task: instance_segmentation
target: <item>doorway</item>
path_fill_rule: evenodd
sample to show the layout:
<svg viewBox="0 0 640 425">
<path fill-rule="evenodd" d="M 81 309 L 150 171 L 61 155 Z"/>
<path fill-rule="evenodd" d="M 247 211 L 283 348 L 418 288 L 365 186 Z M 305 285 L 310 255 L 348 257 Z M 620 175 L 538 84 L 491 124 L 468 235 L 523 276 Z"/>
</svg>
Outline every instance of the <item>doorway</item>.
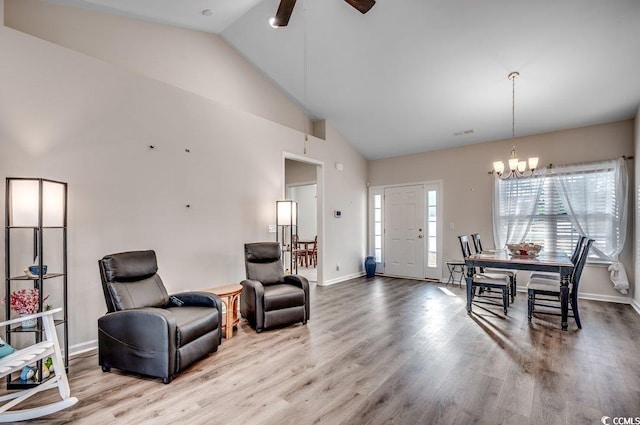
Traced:
<svg viewBox="0 0 640 425">
<path fill-rule="evenodd" d="M 321 194 L 322 164 L 305 157 L 301 158 L 291 154 L 285 154 L 284 161 L 284 199 L 295 200 L 298 204 L 298 260 L 297 273 L 307 278 L 310 283 L 317 283 L 322 286 L 321 274 L 322 220 Z"/>
<path fill-rule="evenodd" d="M 376 258 L 377 270 L 381 273 L 405 278 L 441 280 L 442 274 L 442 197 L 441 182 L 428 182 L 397 186 L 379 186 L 370 188 L 370 247 Z"/>
</svg>

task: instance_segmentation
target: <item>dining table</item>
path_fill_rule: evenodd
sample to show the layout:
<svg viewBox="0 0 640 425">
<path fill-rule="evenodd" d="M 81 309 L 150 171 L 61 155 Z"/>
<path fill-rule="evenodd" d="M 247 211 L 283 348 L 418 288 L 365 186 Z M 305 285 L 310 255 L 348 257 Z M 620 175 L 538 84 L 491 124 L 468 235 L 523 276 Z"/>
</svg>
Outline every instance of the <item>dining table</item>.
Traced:
<svg viewBox="0 0 640 425">
<path fill-rule="evenodd" d="M 545 252 L 544 250 L 533 256 L 512 255 L 507 250 L 486 250 L 469 256 L 464 259 L 467 269 L 466 281 L 467 293 L 467 312 L 470 314 L 472 310 L 472 301 L 474 293 L 473 275 L 476 273 L 476 268 L 492 268 L 530 271 L 553 272 L 559 273 L 560 277 L 561 326 L 563 331 L 568 329 L 569 285 L 574 266 L 567 254 L 562 252 Z"/>
</svg>

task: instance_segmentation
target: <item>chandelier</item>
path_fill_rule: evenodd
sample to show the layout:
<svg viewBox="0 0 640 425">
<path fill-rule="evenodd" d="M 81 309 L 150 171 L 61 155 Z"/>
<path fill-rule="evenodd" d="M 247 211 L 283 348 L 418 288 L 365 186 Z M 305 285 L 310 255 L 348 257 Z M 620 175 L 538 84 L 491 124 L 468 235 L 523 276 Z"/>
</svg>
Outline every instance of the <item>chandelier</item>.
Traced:
<svg viewBox="0 0 640 425">
<path fill-rule="evenodd" d="M 530 171 L 526 173 L 527 161 L 520 161 L 517 157 L 515 149 L 515 80 L 519 77 L 519 73 L 514 71 L 508 75 L 508 79 L 512 81 L 512 141 L 514 144 L 511 151 L 511 158 L 508 160 L 509 170 L 507 174 L 505 174 L 505 165 L 503 161 L 497 161 L 493 162 L 494 172 L 502 179 L 518 178 L 532 175 L 538 164 L 538 158 L 534 157 L 528 158 L 528 163 Z"/>
</svg>

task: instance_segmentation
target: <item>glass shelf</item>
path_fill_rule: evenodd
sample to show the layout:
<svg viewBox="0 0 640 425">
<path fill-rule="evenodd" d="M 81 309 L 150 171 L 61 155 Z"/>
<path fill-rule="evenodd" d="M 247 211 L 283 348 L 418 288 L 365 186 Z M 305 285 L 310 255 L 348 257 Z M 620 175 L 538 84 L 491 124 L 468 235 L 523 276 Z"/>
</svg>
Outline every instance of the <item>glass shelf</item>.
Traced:
<svg viewBox="0 0 640 425">
<path fill-rule="evenodd" d="M 7 229 L 38 229 L 41 227 L 35 226 L 6 226 Z M 42 226 L 42 229 L 64 229 L 67 227 L 65 226 Z"/>
<path fill-rule="evenodd" d="M 11 329 L 11 332 L 42 332 L 45 330 L 35 326 L 37 327 L 28 328 L 24 328 L 21 326 L 19 326 Z M 65 322 L 64 320 L 54 320 L 55 327 Z"/>
<path fill-rule="evenodd" d="M 17 276 L 9 278 L 9 280 L 16 281 L 22 280 L 24 281 L 33 280 L 37 280 L 40 278 L 37 276 L 32 277 L 25 275 L 21 275 L 23 276 Z M 49 279 L 57 277 L 64 276 L 64 273 L 48 273 L 44 275 L 41 277 L 44 279 Z"/>
</svg>

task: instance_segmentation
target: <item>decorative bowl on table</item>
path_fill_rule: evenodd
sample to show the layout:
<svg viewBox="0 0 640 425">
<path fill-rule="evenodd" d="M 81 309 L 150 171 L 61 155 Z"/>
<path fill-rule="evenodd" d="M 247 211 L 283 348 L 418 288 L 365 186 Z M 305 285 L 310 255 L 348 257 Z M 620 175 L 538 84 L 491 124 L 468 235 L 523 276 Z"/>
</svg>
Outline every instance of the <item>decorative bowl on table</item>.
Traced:
<svg viewBox="0 0 640 425">
<path fill-rule="evenodd" d="M 528 256 L 537 256 L 542 249 L 542 245 L 533 243 L 519 243 L 517 244 L 507 244 L 507 247 L 511 255 Z"/>
</svg>

